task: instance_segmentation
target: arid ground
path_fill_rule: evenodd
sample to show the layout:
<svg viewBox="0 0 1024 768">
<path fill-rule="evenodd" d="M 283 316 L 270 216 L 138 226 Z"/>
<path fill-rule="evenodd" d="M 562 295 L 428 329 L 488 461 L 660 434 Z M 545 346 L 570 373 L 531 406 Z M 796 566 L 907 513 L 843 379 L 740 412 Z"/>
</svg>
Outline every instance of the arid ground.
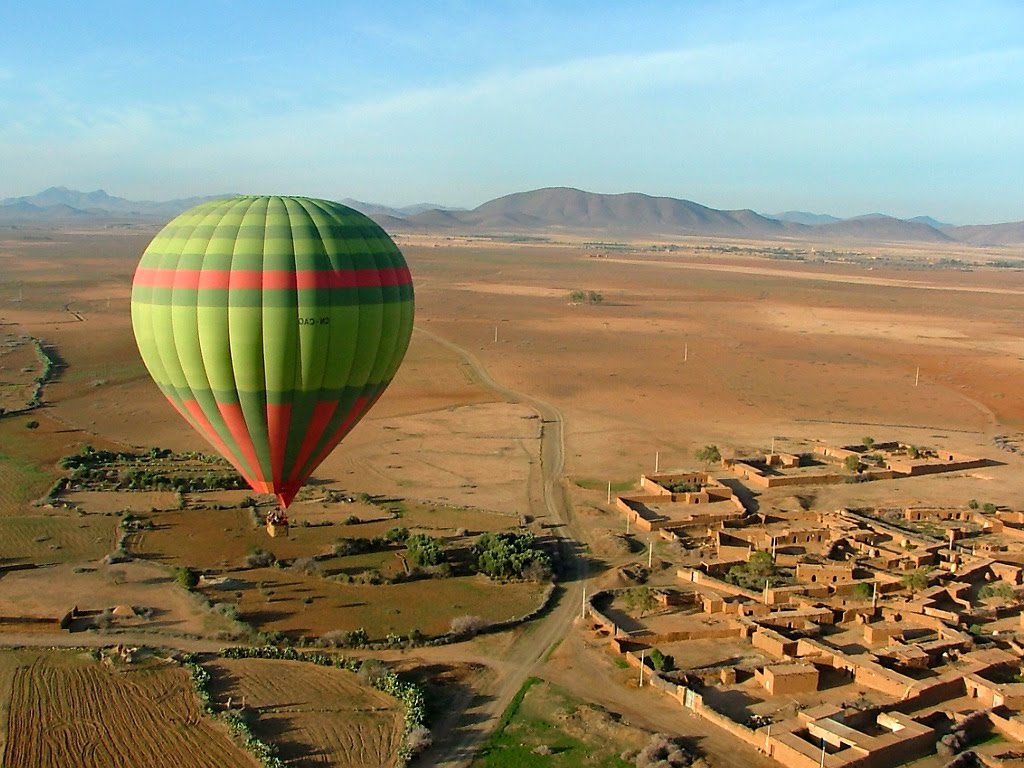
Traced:
<svg viewBox="0 0 1024 768">
<path fill-rule="evenodd" d="M 564 475 L 570 503 L 569 534 L 592 547 L 578 573 L 598 583 L 638 555 L 600 545 L 602 535 L 620 524 L 607 502 L 606 482 L 624 488 L 653 469 L 698 469 L 694 449 L 716 443 L 726 456 L 777 447 L 804 452 L 820 441 L 898 440 L 992 458 L 995 465 L 959 475 L 829 488 L 812 498 L 812 508 L 826 510 L 884 497 L 886 504 L 963 503 L 971 497 L 1017 509 L 1024 488 L 1023 457 L 1000 447 L 1024 438 L 1023 270 L 991 265 L 1024 260 L 1016 250 L 943 246 L 790 244 L 703 240 L 635 243 L 588 242 L 553 233 L 549 241 L 519 243 L 483 238 L 399 238 L 416 283 L 417 325 L 406 361 L 380 403 L 314 474 L 314 491 L 296 508 L 297 518 L 338 524 L 355 509 L 318 504 L 316 494 L 331 489 L 444 506 L 451 514 L 433 528 L 454 539 L 457 529 L 499 530 L 525 520 L 541 531 L 560 522 L 547 472 Z M 77 498 L 78 512 L 32 506 L 61 473 L 55 462 L 87 443 L 102 448 L 210 449 L 168 406 L 142 367 L 131 336 L 129 308 L 131 273 L 153 230 L 87 232 L 8 229 L 0 232 L 0 382 L 0 525 L 3 563 L 50 566 L 3 575 L 0 614 L 8 616 L 67 610 L 78 594 L 111 593 L 107 602 L 156 606 L 175 635 L 211 638 L 228 629 L 177 592 L 163 566 L 234 567 L 257 534 L 226 512 L 177 511 L 172 498 L 143 494 Z M 452 709 L 442 715 L 430 764 L 464 765 L 529 670 L 652 731 L 671 721 L 668 704 L 651 705 L 612 668 L 601 648 L 577 636 L 551 652 L 577 605 L 578 586 L 569 585 L 557 610 L 534 625 L 467 643 L 406 653 L 403 665 L 473 663 L 477 671 L 450 690 Z M 265 629 L 315 633 L 374 622 L 371 599 L 348 591 L 359 617 L 330 624 L 309 620 L 318 600 L 347 601 L 335 591 L 258 606 L 253 590 L 237 600 L 242 614 L 264 611 Z M 118 514 L 128 508 L 162 521 L 132 545 L 151 561 L 106 567 L 98 560 L 115 547 Z M 21 414 L 19 402 L 31 398 L 35 359 L 22 339 L 30 336 L 55 351 L 59 366 L 42 393 L 43 406 Z M 538 589 L 504 604 L 468 584 L 465 602 L 484 600 L 497 620 L 532 608 Z M 711 733 L 703 745 L 714 765 L 754 764 L 757 758 Z M 289 572 L 256 576 L 266 593 L 270 581 L 302 581 Z M 760 505 L 792 504 L 792 493 L 763 494 Z M 312 529 L 298 529 L 310 552 L 325 545 Z M 449 599 L 443 594 L 409 594 L 412 602 Z M 700 725 L 685 720 L 678 731 L 698 737 Z M 599 300 L 569 301 L 573 291 L 598 294 Z M 409 629 L 392 615 L 381 631 Z M 443 632 L 444 620 L 418 628 Z M 601 686 L 601 668 L 617 683 Z"/>
</svg>

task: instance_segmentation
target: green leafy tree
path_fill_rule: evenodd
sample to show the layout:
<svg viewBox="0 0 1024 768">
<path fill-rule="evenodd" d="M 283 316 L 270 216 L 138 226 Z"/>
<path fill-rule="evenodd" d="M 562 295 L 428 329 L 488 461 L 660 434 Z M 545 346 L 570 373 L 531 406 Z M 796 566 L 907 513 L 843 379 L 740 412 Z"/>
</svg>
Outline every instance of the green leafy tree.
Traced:
<svg viewBox="0 0 1024 768">
<path fill-rule="evenodd" d="M 913 594 L 928 587 L 928 574 L 926 569 L 917 569 L 905 573 L 900 580 L 901 585 Z"/>
<path fill-rule="evenodd" d="M 875 444 L 875 438 L 868 436 L 866 436 L 861 439 L 863 444 L 870 451 Z"/>
<path fill-rule="evenodd" d="M 853 596 L 857 599 L 862 600 L 866 600 L 871 598 L 873 594 L 873 590 L 872 586 L 866 583 L 857 583 L 853 589 Z"/>
<path fill-rule="evenodd" d="M 726 581 L 749 590 L 760 591 L 767 586 L 771 587 L 783 585 L 786 580 L 779 572 L 774 560 L 769 552 L 759 550 L 752 553 L 746 563 L 732 567 L 726 575 Z"/>
<path fill-rule="evenodd" d="M 855 454 L 851 454 L 844 459 L 843 463 L 846 469 L 852 472 L 856 472 L 859 471 L 860 465 L 860 457 Z"/>
<path fill-rule="evenodd" d="M 624 595 L 624 600 L 627 607 L 630 611 L 639 611 L 640 618 L 646 613 L 654 609 L 657 604 L 657 600 L 655 592 L 648 586 L 643 585 L 628 590 Z"/>
<path fill-rule="evenodd" d="M 175 581 L 182 587 L 187 590 L 192 590 L 199 584 L 199 573 L 194 569 L 187 567 L 175 568 L 174 575 Z"/>
<path fill-rule="evenodd" d="M 569 295 L 569 299 L 571 303 L 577 304 L 582 303 L 586 300 L 587 296 L 586 292 L 579 290 L 573 290 Z"/>
<path fill-rule="evenodd" d="M 478 571 L 496 579 L 520 579 L 526 577 L 538 577 L 545 572 L 550 574 L 550 558 L 537 546 L 534 535 L 530 532 L 503 532 L 483 534 L 474 547 Z"/>
<path fill-rule="evenodd" d="M 707 466 L 721 461 L 721 453 L 717 445 L 709 444 L 698 450 L 694 453 L 696 460 L 703 462 Z"/>
<path fill-rule="evenodd" d="M 598 304 L 603 303 L 604 299 L 602 294 L 596 291 L 588 291 L 587 298 L 590 304 Z"/>
<path fill-rule="evenodd" d="M 667 672 L 671 671 L 675 668 L 674 657 L 670 655 L 663 654 L 658 648 L 653 648 L 650 653 L 649 657 L 655 670 L 662 672 Z"/>
<path fill-rule="evenodd" d="M 418 566 L 434 566 L 439 565 L 445 561 L 446 557 L 440 545 L 436 539 L 425 534 L 417 534 L 407 537 L 406 545 L 410 562 Z"/>
</svg>

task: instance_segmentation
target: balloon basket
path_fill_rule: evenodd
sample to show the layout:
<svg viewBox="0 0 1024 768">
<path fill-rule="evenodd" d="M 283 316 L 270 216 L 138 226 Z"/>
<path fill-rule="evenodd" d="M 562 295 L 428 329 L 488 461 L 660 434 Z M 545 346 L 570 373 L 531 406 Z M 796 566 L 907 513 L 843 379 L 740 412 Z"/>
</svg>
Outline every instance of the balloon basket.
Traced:
<svg viewBox="0 0 1024 768">
<path fill-rule="evenodd" d="M 266 529 L 268 534 L 271 538 L 282 537 L 289 537 L 289 528 L 288 524 L 280 524 L 268 523 Z"/>
</svg>

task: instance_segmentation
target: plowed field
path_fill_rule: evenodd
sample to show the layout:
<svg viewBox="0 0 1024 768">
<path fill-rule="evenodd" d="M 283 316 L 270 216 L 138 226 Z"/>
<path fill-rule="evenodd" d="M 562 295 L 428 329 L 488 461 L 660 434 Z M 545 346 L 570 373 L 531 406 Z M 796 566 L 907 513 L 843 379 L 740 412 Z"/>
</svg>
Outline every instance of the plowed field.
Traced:
<svg viewBox="0 0 1024 768">
<path fill-rule="evenodd" d="M 72 653 L 13 653 L 1 667 L 10 693 L 3 764 L 6 768 L 53 766 L 132 768 L 176 766 L 194 768 L 255 768 L 255 760 L 233 743 L 225 730 L 202 715 L 186 672 L 179 667 L 155 667 L 124 672 L 113 671 L 90 658 Z"/>
<path fill-rule="evenodd" d="M 281 757 L 291 766 L 344 766 L 348 768 L 374 768 L 394 765 L 400 740 L 403 711 L 398 701 L 362 684 L 352 672 L 298 662 L 246 659 L 234 660 L 222 659 L 206 666 L 213 676 L 212 689 L 221 705 L 231 696 L 233 706 L 244 705 L 259 712 L 259 718 L 252 727 L 259 738 L 278 746 Z"/>
</svg>

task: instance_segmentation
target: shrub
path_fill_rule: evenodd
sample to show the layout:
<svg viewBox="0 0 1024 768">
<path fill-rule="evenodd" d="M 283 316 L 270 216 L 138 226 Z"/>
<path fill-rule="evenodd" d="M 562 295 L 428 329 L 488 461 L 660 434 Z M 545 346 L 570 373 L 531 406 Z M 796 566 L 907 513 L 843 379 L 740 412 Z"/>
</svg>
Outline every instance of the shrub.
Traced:
<svg viewBox="0 0 1024 768">
<path fill-rule="evenodd" d="M 492 578 L 501 579 L 513 579 L 524 578 L 527 568 L 536 561 L 550 570 L 551 565 L 548 556 L 537 547 L 533 533 L 526 532 L 504 532 L 484 534 L 473 548 L 477 558 L 477 569 Z"/>
<path fill-rule="evenodd" d="M 300 557 L 294 559 L 289 567 L 289 570 L 309 576 L 315 576 L 320 575 L 321 570 L 319 565 L 312 557 Z"/>
<path fill-rule="evenodd" d="M 276 558 L 274 554 L 260 548 L 255 548 L 250 551 L 246 557 L 246 565 L 253 568 L 268 567 L 276 562 Z"/>
<path fill-rule="evenodd" d="M 406 542 L 409 537 L 409 530 L 404 527 L 393 527 L 386 532 L 384 536 L 385 540 L 389 542 L 400 543 Z"/>
<path fill-rule="evenodd" d="M 487 626 L 487 622 L 479 616 L 467 615 L 452 618 L 450 625 L 450 632 L 455 635 L 460 636 L 470 636 L 474 635 Z"/>
<path fill-rule="evenodd" d="M 25 427 L 30 430 L 36 430 L 39 426 L 39 422 L 36 420 L 30 420 L 26 422 Z"/>
<path fill-rule="evenodd" d="M 1012 599 L 1015 595 L 1015 589 L 1010 583 L 1003 581 L 998 581 L 983 586 L 979 592 L 979 597 L 983 599 L 990 598 L 1000 598 L 1006 600 Z"/>
<path fill-rule="evenodd" d="M 383 663 L 375 659 L 366 659 L 362 663 L 357 674 L 360 680 L 366 684 L 375 687 L 387 673 L 387 668 Z"/>
<path fill-rule="evenodd" d="M 187 590 L 192 590 L 199 584 L 199 573 L 194 569 L 187 567 L 181 567 L 174 570 L 174 578 L 177 584 Z"/>
<path fill-rule="evenodd" d="M 406 545 L 410 562 L 418 566 L 433 566 L 441 564 L 445 559 L 445 555 L 437 540 L 425 534 L 415 534 L 407 538 Z"/>
<path fill-rule="evenodd" d="M 655 670 L 660 672 L 665 671 L 671 671 L 675 668 L 673 656 L 664 654 L 657 648 L 652 648 L 649 658 Z"/>
</svg>

